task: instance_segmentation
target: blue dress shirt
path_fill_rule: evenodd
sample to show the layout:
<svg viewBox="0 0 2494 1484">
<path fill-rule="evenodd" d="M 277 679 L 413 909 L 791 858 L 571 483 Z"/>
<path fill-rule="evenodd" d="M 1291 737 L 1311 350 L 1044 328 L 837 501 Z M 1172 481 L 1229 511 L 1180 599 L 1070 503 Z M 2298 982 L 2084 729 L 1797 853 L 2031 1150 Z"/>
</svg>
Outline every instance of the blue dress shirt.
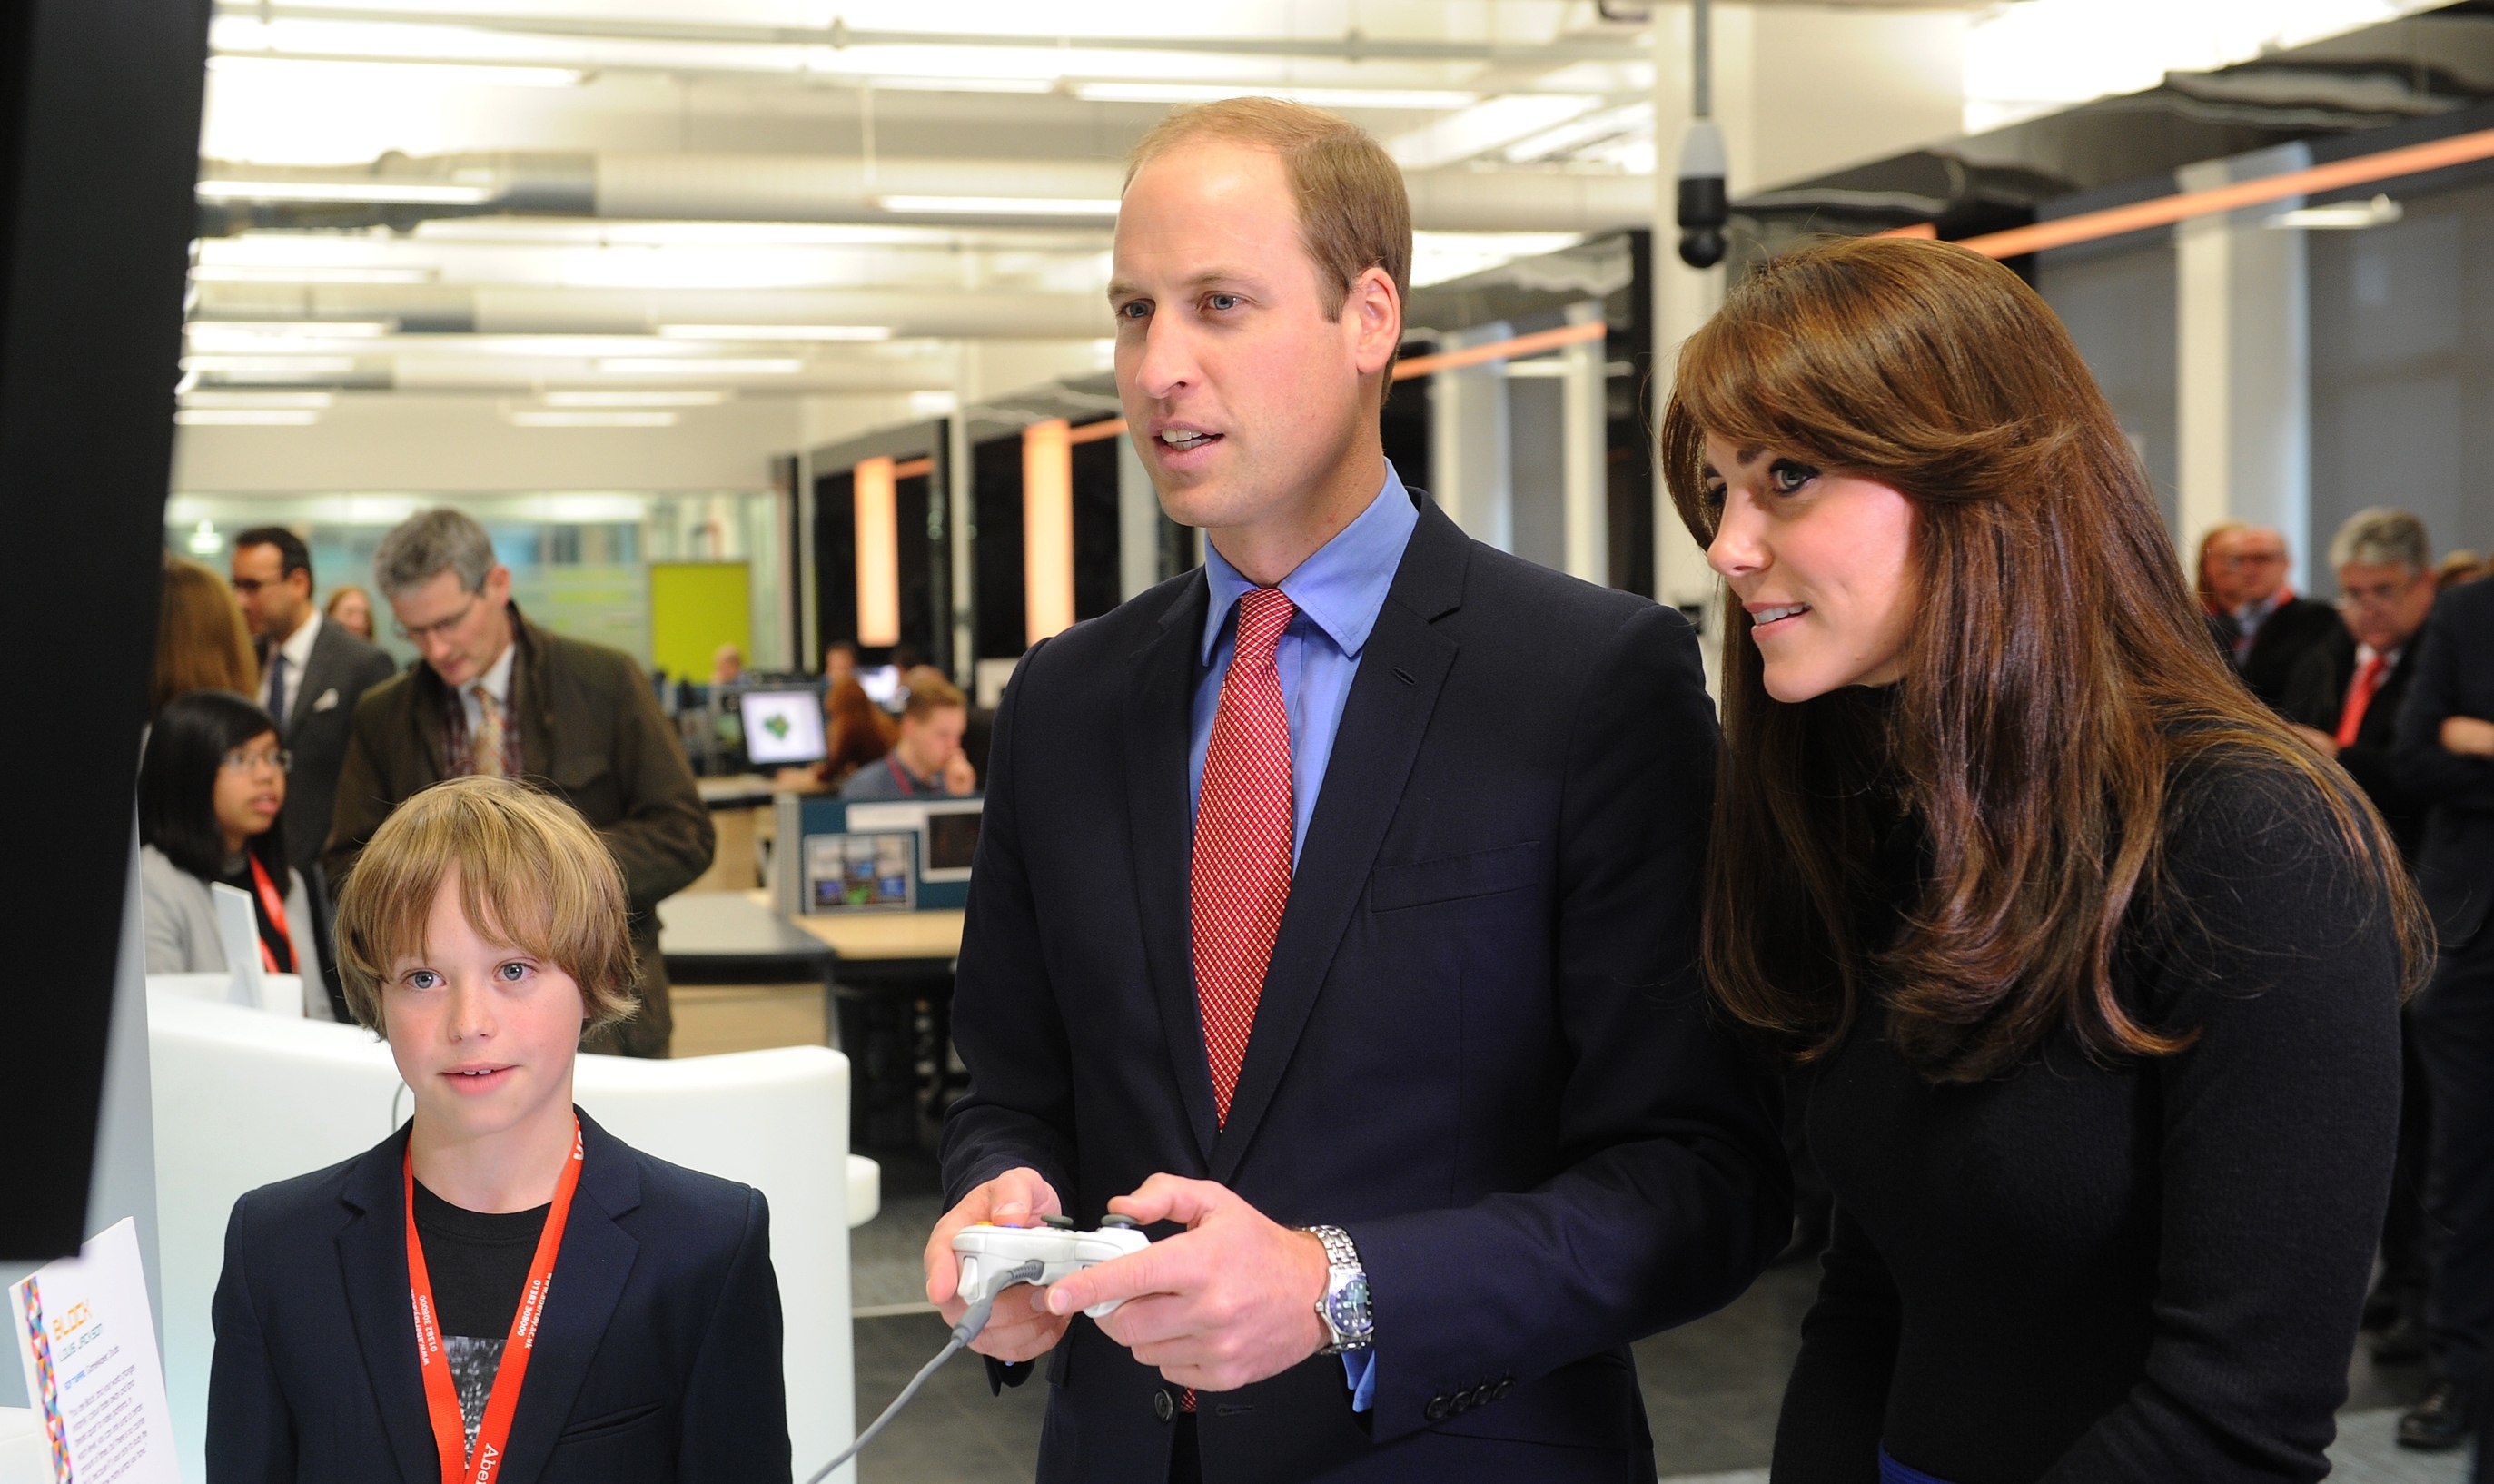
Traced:
<svg viewBox="0 0 2494 1484">
<path fill-rule="evenodd" d="M 1362 514 L 1303 561 L 1278 584 L 1296 609 L 1276 647 L 1275 660 L 1286 711 L 1293 786 L 1292 862 L 1295 869 L 1359 659 L 1418 519 L 1415 505 L 1389 462 L 1382 490 Z M 1199 806 L 1202 774 L 1222 688 L 1236 646 L 1234 615 L 1240 597 L 1254 587 L 1207 541 L 1204 563 L 1211 595 L 1200 651 L 1203 665 L 1194 695 L 1190 753 L 1190 808 Z M 1373 1348 L 1343 1354 L 1354 1410 L 1370 1410 L 1374 1394 Z"/>
</svg>

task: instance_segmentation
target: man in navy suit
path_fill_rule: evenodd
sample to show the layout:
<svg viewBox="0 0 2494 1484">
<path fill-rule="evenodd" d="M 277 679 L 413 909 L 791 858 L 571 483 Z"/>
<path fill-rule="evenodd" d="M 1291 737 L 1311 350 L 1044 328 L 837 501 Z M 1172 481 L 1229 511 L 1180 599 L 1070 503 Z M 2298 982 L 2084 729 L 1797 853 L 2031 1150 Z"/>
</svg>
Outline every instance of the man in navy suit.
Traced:
<svg viewBox="0 0 2494 1484">
<path fill-rule="evenodd" d="M 1412 238 L 1400 172 L 1370 138 L 1323 112 L 1262 100 L 1237 100 L 1175 115 L 1140 146 L 1118 224 L 1110 295 L 1127 422 L 1171 516 L 1208 532 L 1206 565 L 1029 651 L 998 712 L 954 1019 L 972 1086 L 948 1118 L 942 1162 L 950 1209 L 927 1248 L 930 1298 L 958 1317 L 952 1238 L 965 1224 L 1131 1218 L 1162 1238 L 1142 1253 L 1002 1298 L 979 1346 L 1002 1382 L 1052 1348 L 1042 1480 L 1652 1480 L 1656 1469 L 1627 1343 L 1716 1309 L 1741 1291 L 1788 1236 L 1789 1188 L 1770 1093 L 1706 1016 L 1694 960 L 1716 737 L 1693 635 L 1676 613 L 1533 566 L 1471 540 L 1399 479 L 1381 452 L 1377 416 L 1400 339 Z M 1071 1315 L 1111 1298 L 1127 1302 L 1097 1322 Z"/>
<path fill-rule="evenodd" d="M 2484 1388 L 2494 1383 L 2486 1353 L 2494 1342 L 2494 932 L 2487 931 L 2488 902 L 2494 900 L 2494 582 L 2479 581 L 2443 593 L 2419 639 L 2415 677 L 2399 710 L 2393 767 L 2408 793 L 2429 805 L 2416 877 L 2435 922 L 2440 948 L 2433 979 L 2411 1012 L 2432 1096 L 2426 1199 L 2430 1257 L 2426 1323 L 2436 1382 L 2422 1403 L 2400 1420 L 2401 1444 L 2427 1449 L 2457 1447 L 2471 1437 Z"/>
</svg>

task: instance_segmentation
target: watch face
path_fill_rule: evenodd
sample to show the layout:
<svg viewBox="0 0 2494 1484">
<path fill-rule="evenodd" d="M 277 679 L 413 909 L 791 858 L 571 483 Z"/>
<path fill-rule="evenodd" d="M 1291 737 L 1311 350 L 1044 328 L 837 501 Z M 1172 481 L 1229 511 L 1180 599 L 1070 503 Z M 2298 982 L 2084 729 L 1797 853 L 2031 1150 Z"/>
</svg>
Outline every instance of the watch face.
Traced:
<svg viewBox="0 0 2494 1484">
<path fill-rule="evenodd" d="M 1365 1275 L 1354 1276 L 1326 1295 L 1326 1317 L 1339 1336 L 1349 1339 L 1364 1337 L 1372 1331 L 1372 1319 Z"/>
</svg>

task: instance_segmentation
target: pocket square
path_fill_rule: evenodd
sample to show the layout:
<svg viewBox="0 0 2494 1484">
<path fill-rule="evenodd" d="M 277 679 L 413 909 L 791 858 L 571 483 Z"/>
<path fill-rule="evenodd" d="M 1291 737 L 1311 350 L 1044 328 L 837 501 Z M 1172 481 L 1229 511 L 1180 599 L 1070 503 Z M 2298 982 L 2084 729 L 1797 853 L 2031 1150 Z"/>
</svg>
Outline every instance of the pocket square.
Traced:
<svg viewBox="0 0 2494 1484">
<path fill-rule="evenodd" d="M 316 712 L 327 712 L 334 709 L 339 705 L 340 699 L 338 690 L 333 687 L 324 691 L 313 704 L 312 711 Z"/>
</svg>

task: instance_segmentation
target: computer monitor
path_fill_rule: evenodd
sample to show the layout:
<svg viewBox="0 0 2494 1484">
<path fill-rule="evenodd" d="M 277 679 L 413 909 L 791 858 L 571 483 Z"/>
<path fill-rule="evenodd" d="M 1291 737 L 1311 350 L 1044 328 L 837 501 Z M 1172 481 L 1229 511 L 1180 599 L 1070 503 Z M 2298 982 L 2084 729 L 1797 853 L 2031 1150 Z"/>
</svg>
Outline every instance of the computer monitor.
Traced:
<svg viewBox="0 0 2494 1484">
<path fill-rule="evenodd" d="M 821 702 L 812 689 L 754 690 L 741 692 L 739 700 L 746 757 L 752 765 L 801 765 L 821 761 L 828 754 Z"/>
<path fill-rule="evenodd" d="M 899 694 L 901 681 L 900 672 L 897 666 L 887 665 L 861 669 L 856 674 L 856 679 L 869 700 L 878 706 L 889 707 Z"/>
</svg>

